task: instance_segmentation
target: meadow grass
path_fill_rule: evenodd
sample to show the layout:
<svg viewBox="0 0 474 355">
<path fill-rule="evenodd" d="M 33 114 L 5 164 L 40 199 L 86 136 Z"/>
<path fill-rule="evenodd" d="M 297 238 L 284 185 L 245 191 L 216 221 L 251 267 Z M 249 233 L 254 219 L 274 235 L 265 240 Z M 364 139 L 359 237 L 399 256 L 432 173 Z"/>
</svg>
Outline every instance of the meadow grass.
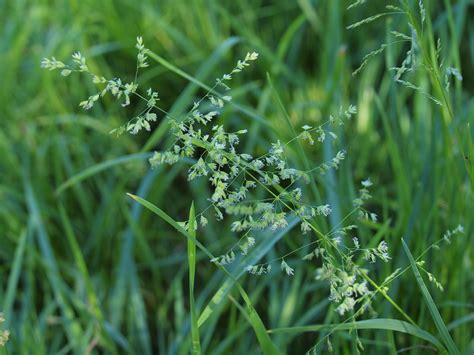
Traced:
<svg viewBox="0 0 474 355">
<path fill-rule="evenodd" d="M 369 53 L 394 40 L 391 31 L 410 33 L 406 21 L 397 15 L 384 17 L 349 30 L 348 26 L 387 10 L 375 0 L 347 10 L 351 2 L 339 1 L 159 1 L 36 1 L 0 1 L 0 75 L 4 89 L 0 91 L 0 206 L 1 266 L 0 309 L 5 319 L 0 328 L 11 333 L 3 353 L 204 353 L 303 353 L 316 347 L 318 353 L 354 354 L 358 338 L 367 353 L 397 353 L 474 352 L 473 199 L 474 185 L 472 116 L 474 32 L 468 20 L 474 9 L 472 0 L 425 2 L 426 19 L 421 29 L 426 37 L 421 53 L 433 61 L 438 37 L 441 44 L 439 60 L 462 71 L 463 82 L 452 80 L 447 97 L 438 72 L 418 70 L 411 77 L 420 89 L 442 99 L 442 108 L 423 94 L 394 81 L 394 72 L 387 69 L 400 65 L 410 45 L 402 41 L 373 56 L 356 76 L 351 75 Z M 308 242 L 298 231 L 297 221 L 290 219 L 284 229 L 259 235 L 261 243 L 238 263 L 225 269 L 209 262 L 209 257 L 223 254 L 236 239 L 230 232 L 230 222 L 209 220 L 208 226 L 194 234 L 176 224 L 208 206 L 209 185 L 203 180 L 185 181 L 189 160 L 170 167 L 148 168 L 152 150 L 165 148 L 171 143 L 168 124 L 158 123 L 150 134 L 116 136 L 107 134 L 141 111 L 137 104 L 124 109 L 107 97 L 88 112 L 80 109 L 77 104 L 96 90 L 84 77 L 72 75 L 65 80 L 38 67 L 43 57 L 67 58 L 79 49 L 87 56 L 90 68 L 108 77 L 121 76 L 133 81 L 136 57 L 135 36 L 142 35 L 149 49 L 149 67 L 139 77 L 140 86 L 153 86 L 160 93 L 160 104 L 174 117 L 181 117 L 221 74 L 228 71 L 247 51 L 261 54 L 257 63 L 233 80 L 232 100 L 218 120 L 231 130 L 248 129 L 242 150 L 263 155 L 271 142 L 291 140 L 297 127 L 320 124 L 341 108 L 354 103 L 359 110 L 353 120 L 336 131 L 339 145 L 294 146 L 288 157 L 294 167 L 305 168 L 328 160 L 344 147 L 348 155 L 338 170 L 316 178 L 308 190 L 310 199 L 330 203 L 333 212 L 320 226 L 328 231 L 350 212 L 361 181 L 369 177 L 374 183 L 369 208 L 379 214 L 379 223 L 363 222 L 358 229 L 359 238 L 374 248 L 384 239 L 390 244 L 391 262 L 369 266 L 375 289 L 397 268 L 403 270 L 386 291 L 380 287 L 368 314 L 354 322 L 338 315 L 328 299 L 327 285 L 314 279 L 316 266 L 300 261 L 306 249 L 285 259 L 296 269 L 292 278 L 277 271 L 259 277 L 245 273 L 242 266 L 276 259 Z M 440 248 L 427 248 L 461 223 L 465 229 Z M 421 268 L 430 272 L 444 286 L 442 293 Z M 414 14 L 420 14 L 418 1 L 407 1 Z"/>
</svg>

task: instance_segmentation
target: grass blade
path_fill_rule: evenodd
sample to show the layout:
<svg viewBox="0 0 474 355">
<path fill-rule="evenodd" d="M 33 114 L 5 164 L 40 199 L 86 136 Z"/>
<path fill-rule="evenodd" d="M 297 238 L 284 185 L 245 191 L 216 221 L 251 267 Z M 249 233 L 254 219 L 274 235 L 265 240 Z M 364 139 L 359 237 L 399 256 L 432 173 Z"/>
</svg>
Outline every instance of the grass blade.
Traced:
<svg viewBox="0 0 474 355">
<path fill-rule="evenodd" d="M 404 321 L 392 319 L 371 319 L 369 320 L 364 320 L 360 321 L 336 324 L 329 324 L 302 326 L 298 327 L 278 328 L 269 330 L 270 333 L 299 333 L 308 332 L 331 331 L 336 331 L 351 330 L 355 329 L 360 330 L 364 329 L 383 330 L 389 330 L 409 334 L 429 342 L 438 348 L 440 351 L 445 352 L 446 350 L 438 339 L 426 331 L 416 326 Z"/>
<path fill-rule="evenodd" d="M 447 325 L 447 329 L 450 330 L 452 330 L 460 326 L 469 322 L 473 322 L 474 320 L 474 313 L 470 313 L 460 318 L 455 320 Z"/>
<path fill-rule="evenodd" d="M 189 238 L 187 244 L 187 249 L 189 269 L 189 297 L 191 316 L 192 354 L 201 354 L 201 350 L 199 333 L 198 320 L 198 316 L 197 311 L 195 306 L 194 289 L 195 277 L 196 255 L 196 244 Z M 189 226 L 188 230 L 190 235 L 196 238 L 196 233 L 195 226 L 196 224 L 194 203 L 192 203 L 189 214 Z"/>
<path fill-rule="evenodd" d="M 153 204 L 148 201 L 133 194 L 127 193 L 127 195 L 158 216 L 166 222 L 172 226 L 179 232 L 188 239 L 191 239 L 210 259 L 214 258 L 213 254 L 200 242 L 180 225 L 171 217 L 165 212 Z M 229 272 L 226 270 L 227 274 Z"/>
<path fill-rule="evenodd" d="M 255 309 L 249 297 L 242 287 L 237 282 L 237 287 L 240 293 L 246 304 L 247 308 L 247 315 L 252 326 L 255 332 L 260 345 L 264 354 L 273 355 L 282 353 L 272 342 L 264 325 L 263 322 Z"/>
<path fill-rule="evenodd" d="M 11 271 L 8 280 L 7 289 L 3 303 L 3 310 L 6 316 L 6 325 L 8 326 L 12 317 L 12 308 L 14 303 L 15 297 L 18 297 L 17 293 L 17 289 L 20 276 L 21 268 L 23 263 L 23 259 L 25 248 L 29 234 L 29 230 L 24 230 L 21 236 L 16 249 L 13 263 Z"/>
<path fill-rule="evenodd" d="M 419 287 L 433 319 L 442 339 L 450 354 L 460 354 L 460 353 L 453 341 L 445 324 L 430 294 L 428 289 L 425 284 L 420 273 L 417 268 L 415 260 L 403 238 L 402 239 L 402 243 L 404 250 L 407 255 L 414 274 Z"/>
<path fill-rule="evenodd" d="M 57 196 L 63 192 L 63 191 L 86 179 L 103 171 L 113 166 L 123 164 L 131 161 L 138 160 L 145 160 L 151 157 L 153 155 L 150 153 L 139 153 L 137 154 L 128 155 L 117 158 L 105 161 L 92 166 L 71 177 L 59 186 L 56 191 Z"/>
</svg>

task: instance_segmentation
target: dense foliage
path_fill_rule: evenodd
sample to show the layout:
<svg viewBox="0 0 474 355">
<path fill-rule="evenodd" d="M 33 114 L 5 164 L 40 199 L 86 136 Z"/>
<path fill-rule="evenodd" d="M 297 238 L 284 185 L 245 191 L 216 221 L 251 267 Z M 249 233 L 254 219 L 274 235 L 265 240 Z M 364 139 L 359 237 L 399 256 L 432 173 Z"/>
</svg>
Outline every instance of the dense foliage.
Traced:
<svg viewBox="0 0 474 355">
<path fill-rule="evenodd" d="M 6 89 L 0 92 L 0 105 L 4 119 L 0 123 L 0 234 L 1 238 L 0 343 L 6 353 L 273 353 L 332 352 L 344 354 L 388 351 L 470 353 L 474 351 L 473 221 L 472 215 L 474 186 L 472 117 L 473 29 L 468 20 L 474 6 L 470 1 L 394 1 L 388 4 L 372 1 L 204 1 L 131 1 L 69 2 L 40 0 L 34 5 L 22 0 L 3 2 L 0 76 Z"/>
</svg>

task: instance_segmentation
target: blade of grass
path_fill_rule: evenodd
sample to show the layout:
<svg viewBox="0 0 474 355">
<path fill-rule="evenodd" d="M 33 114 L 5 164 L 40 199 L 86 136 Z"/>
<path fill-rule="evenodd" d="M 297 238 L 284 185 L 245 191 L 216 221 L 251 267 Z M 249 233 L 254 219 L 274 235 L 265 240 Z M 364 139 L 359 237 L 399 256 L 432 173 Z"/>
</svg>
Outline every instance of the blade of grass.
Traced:
<svg viewBox="0 0 474 355">
<path fill-rule="evenodd" d="M 452 330 L 460 326 L 469 322 L 473 322 L 474 320 L 474 313 L 471 313 L 455 320 L 447 325 L 447 329 L 450 330 Z"/>
<path fill-rule="evenodd" d="M 214 258 L 214 255 L 199 241 L 189 233 L 171 217 L 165 212 L 150 202 L 138 196 L 128 193 L 127 194 L 129 197 L 138 202 L 143 206 L 158 216 L 173 227 L 179 232 L 187 238 L 194 242 L 210 259 Z M 228 273 L 228 272 L 225 268 L 225 272 Z"/>
<path fill-rule="evenodd" d="M 373 330 L 388 330 L 405 333 L 427 341 L 437 347 L 440 351 L 445 352 L 446 350 L 438 339 L 426 331 L 416 326 L 404 321 L 392 319 L 369 319 L 371 320 L 366 320 L 336 324 L 328 324 L 314 325 L 295 327 L 277 328 L 269 330 L 270 333 L 298 333 L 309 332 L 332 331 L 372 329 Z"/>
<path fill-rule="evenodd" d="M 427 287 L 426 286 L 418 269 L 414 258 L 409 249 L 403 238 L 402 237 L 402 242 L 403 248 L 409 260 L 412 269 L 416 279 L 418 285 L 421 291 L 426 304 L 438 330 L 444 343 L 448 350 L 450 354 L 460 354 L 460 353 L 453 341 L 445 324 L 441 316 Z"/>
<path fill-rule="evenodd" d="M 195 278 L 196 256 L 196 244 L 189 238 L 187 244 L 187 249 L 189 268 L 189 294 L 191 317 L 192 350 L 192 354 L 201 354 L 200 338 L 199 333 L 198 320 L 198 316 L 197 311 L 195 306 L 194 289 Z M 189 229 L 188 227 L 189 234 L 195 238 L 197 237 L 195 227 L 196 224 L 194 203 L 192 203 L 189 214 Z"/>
<path fill-rule="evenodd" d="M 11 320 L 11 313 L 14 300 L 17 295 L 16 294 L 21 268 L 22 266 L 24 253 L 29 233 L 29 230 L 24 230 L 20 237 L 15 253 L 14 259 L 11 271 L 8 280 L 7 289 L 3 303 L 3 313 L 5 311 L 6 321 L 7 328 Z"/>
<path fill-rule="evenodd" d="M 282 354 L 280 350 L 273 344 L 263 323 L 263 322 L 255 309 L 248 295 L 236 280 L 236 284 L 239 291 L 246 304 L 247 308 L 247 314 L 249 317 L 250 323 L 255 331 L 256 335 L 261 347 L 264 354 L 272 355 L 275 354 Z"/>
<path fill-rule="evenodd" d="M 109 168 L 118 165 L 137 160 L 145 160 L 151 157 L 153 155 L 150 153 L 139 153 L 137 154 L 128 155 L 117 158 L 105 161 L 92 166 L 71 177 L 59 186 L 56 191 L 56 195 L 60 195 L 63 191 L 80 182 Z"/>
</svg>

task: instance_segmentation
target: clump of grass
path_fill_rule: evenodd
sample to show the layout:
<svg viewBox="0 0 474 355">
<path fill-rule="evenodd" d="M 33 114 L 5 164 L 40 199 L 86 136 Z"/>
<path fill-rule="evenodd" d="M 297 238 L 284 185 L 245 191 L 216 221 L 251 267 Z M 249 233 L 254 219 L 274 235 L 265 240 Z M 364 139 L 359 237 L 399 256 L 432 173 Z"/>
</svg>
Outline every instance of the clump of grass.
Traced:
<svg viewBox="0 0 474 355">
<path fill-rule="evenodd" d="M 363 207 L 370 198 L 371 179 L 363 180 L 358 197 L 354 199 L 352 211 L 328 231 L 323 231 L 320 221 L 331 216 L 333 207 L 325 201 L 310 200 L 306 184 L 314 180 L 314 175 L 327 173 L 339 168 L 346 157 L 346 151 L 341 149 L 330 160 L 302 171 L 292 165 L 288 152 L 293 144 L 304 145 L 317 145 L 338 140 L 334 127 L 345 124 L 358 111 L 352 104 L 316 127 L 305 123 L 287 142 L 274 141 L 263 155 L 255 156 L 250 152 L 241 152 L 239 143 L 246 140 L 247 129 L 228 132 L 226 126 L 219 123 L 219 115 L 233 98 L 230 94 L 232 79 L 258 58 L 258 53 L 250 52 L 228 73 L 216 79 L 215 84 L 199 99 L 191 105 L 191 109 L 183 116 L 175 117 L 159 105 L 159 94 L 152 88 L 143 88 L 138 85 L 138 71 L 148 67 L 148 49 L 144 46 L 142 38 L 138 36 L 136 46 L 138 53 L 134 80 L 128 82 L 118 78 L 110 79 L 90 71 L 85 57 L 79 51 L 73 55 L 73 65 L 68 65 L 54 58 L 43 59 L 42 66 L 47 69 L 60 70 L 63 77 L 78 72 L 88 75 L 100 89 L 79 104 L 84 109 L 89 111 L 102 96 L 110 95 L 119 100 L 123 106 L 128 106 L 136 99 L 143 107 L 142 112 L 110 133 L 118 135 L 128 133 L 135 135 L 143 131 L 152 131 L 157 121 L 167 120 L 174 143 L 166 149 L 155 152 L 149 162 L 153 169 L 163 165 L 174 165 L 184 160 L 192 164 L 186 174 L 189 182 L 199 178 L 207 180 L 211 194 L 202 197 L 207 203 L 207 207 L 195 214 L 193 209 L 189 220 L 178 223 L 172 219 L 166 221 L 195 238 L 198 223 L 204 231 L 211 218 L 220 224 L 223 219 L 232 219 L 231 229 L 224 232 L 239 234 L 238 240 L 219 255 L 208 258 L 219 268 L 224 268 L 246 256 L 258 245 L 261 231 L 277 232 L 285 229 L 292 218 L 298 221 L 301 235 L 311 238 L 311 242 L 301 242 L 302 246 L 266 262 L 239 266 L 252 275 L 263 276 L 279 269 L 288 276 L 293 276 L 298 270 L 290 258 L 302 250 L 309 249 L 303 258 L 316 271 L 316 280 L 326 282 L 329 289 L 329 300 L 334 303 L 334 310 L 341 316 L 349 316 L 346 320 L 349 324 L 338 329 L 388 329 L 395 331 L 404 331 L 431 342 L 442 351 L 444 347 L 433 337 L 415 326 L 415 322 L 387 293 L 389 285 L 404 272 L 397 268 L 381 283 L 374 282 L 365 265 L 381 260 L 391 268 L 387 240 L 381 240 L 372 246 L 357 235 L 357 223 L 362 222 L 378 225 L 378 216 Z M 401 7 L 389 6 L 386 13 L 373 15 L 349 27 L 356 28 L 387 16 L 406 15 L 410 22 L 411 33 L 392 31 L 394 43 L 385 44 L 364 57 L 361 65 L 354 73 L 360 73 L 370 61 L 395 43 L 410 43 L 410 48 L 400 66 L 391 68 L 395 81 L 410 89 L 415 90 L 442 107 L 449 107 L 449 100 L 438 92 L 432 93 L 408 78 L 420 69 L 430 74 L 436 71 L 434 87 L 444 66 L 422 55 L 431 52 L 423 44 L 423 26 L 426 20 L 426 11 L 421 0 L 419 8 L 421 31 L 417 31 L 418 22 L 413 20 L 411 11 L 403 1 Z M 356 321 L 366 310 L 370 310 L 373 298 L 378 294 L 386 298 L 409 323 L 392 321 L 384 328 L 378 320 L 366 323 Z M 199 352 L 199 339 L 196 310 L 192 304 L 193 351 Z M 453 67 L 447 67 L 443 92 L 448 94 L 451 77 L 462 80 L 461 72 Z M 432 273 L 424 268 L 423 260 L 417 260 L 416 265 L 440 291 L 443 287 Z M 356 349 L 362 351 L 363 347 L 356 332 Z M 328 335 L 323 337 L 329 349 L 333 346 Z M 189 255 L 193 254 L 193 243 L 188 243 Z M 189 258 L 190 267 L 195 264 L 194 258 Z M 194 273 L 190 271 L 190 289 Z M 453 349 L 452 344 L 446 343 L 447 349 Z M 147 202 L 134 196 L 141 204 Z M 357 1 L 351 8 L 365 1 Z"/>
</svg>

